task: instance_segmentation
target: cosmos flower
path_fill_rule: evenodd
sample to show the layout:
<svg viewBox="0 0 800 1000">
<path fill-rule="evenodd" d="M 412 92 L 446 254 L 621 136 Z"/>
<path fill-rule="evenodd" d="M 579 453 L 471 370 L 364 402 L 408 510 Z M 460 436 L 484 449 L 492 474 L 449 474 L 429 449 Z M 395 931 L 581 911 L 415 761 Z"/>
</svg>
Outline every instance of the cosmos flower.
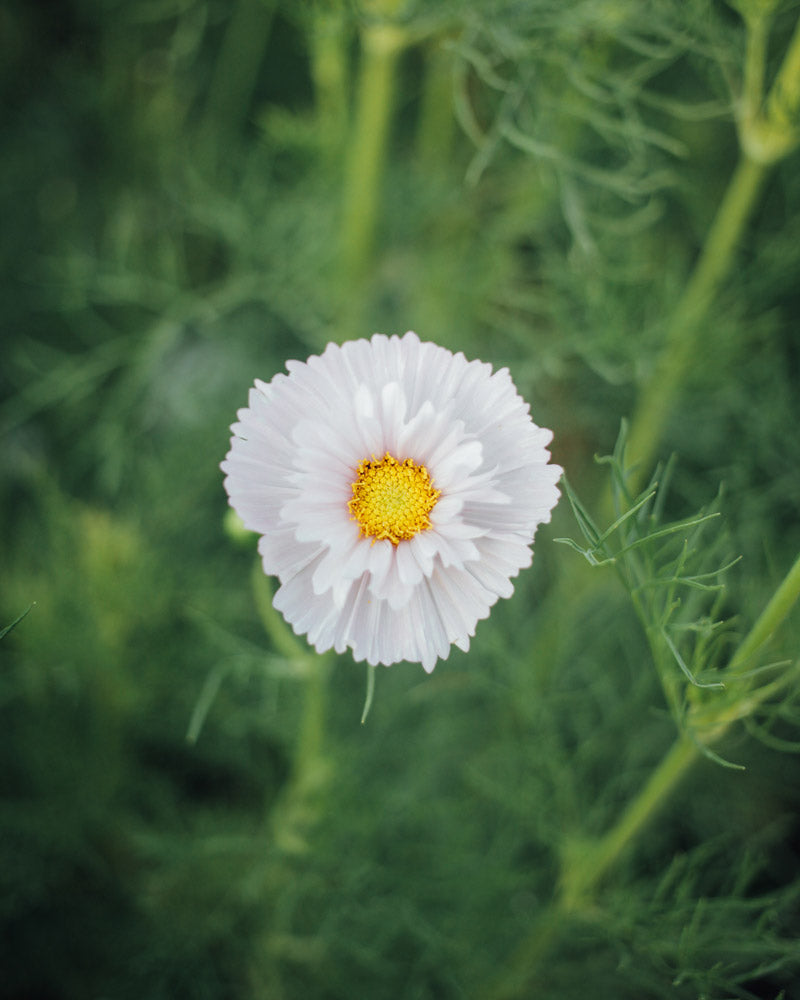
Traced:
<svg viewBox="0 0 800 1000">
<path fill-rule="evenodd" d="M 512 578 L 532 561 L 531 547 L 538 524 L 549 522 L 562 469 L 548 463 L 551 432 L 534 424 L 508 373 L 426 342 L 411 331 L 402 337 L 381 335 L 327 347 L 321 355 L 287 363 L 288 374 L 277 374 L 268 384 L 257 380 L 232 429 L 231 448 L 222 465 L 229 502 L 247 527 L 261 535 L 258 547 L 265 572 L 281 581 L 273 602 L 298 635 L 305 635 L 317 651 L 350 649 L 355 659 L 388 666 L 402 660 L 418 662 L 429 672 L 454 644 L 466 652 L 478 621 L 487 617 L 496 600 L 513 594 Z"/>
</svg>

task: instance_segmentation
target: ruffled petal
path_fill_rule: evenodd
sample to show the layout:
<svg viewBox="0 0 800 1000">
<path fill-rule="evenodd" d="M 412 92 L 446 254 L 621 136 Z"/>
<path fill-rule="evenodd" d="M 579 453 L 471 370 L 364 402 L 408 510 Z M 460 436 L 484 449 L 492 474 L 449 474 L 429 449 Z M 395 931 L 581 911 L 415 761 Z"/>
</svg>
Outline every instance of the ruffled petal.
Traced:
<svg viewBox="0 0 800 1000">
<path fill-rule="evenodd" d="M 229 501 L 247 527 L 260 533 L 259 548 L 265 571 L 280 579 L 274 603 L 298 635 L 305 635 L 317 651 L 349 649 L 356 660 L 388 665 L 403 660 L 418 662 L 429 672 L 454 644 L 466 652 L 478 622 L 487 616 L 497 599 L 512 596 L 514 577 L 532 561 L 531 545 L 538 525 L 548 521 L 559 494 L 560 469 L 549 461 L 551 432 L 534 424 L 508 373 L 407 334 L 331 345 L 305 362 L 292 361 L 269 382 L 257 381 L 233 425 L 230 450 L 222 464 Z M 431 525 L 396 543 L 365 537 L 350 508 L 362 461 L 380 461 L 387 453 L 402 464 L 407 459 L 425 469 L 439 495 L 429 515 Z"/>
</svg>

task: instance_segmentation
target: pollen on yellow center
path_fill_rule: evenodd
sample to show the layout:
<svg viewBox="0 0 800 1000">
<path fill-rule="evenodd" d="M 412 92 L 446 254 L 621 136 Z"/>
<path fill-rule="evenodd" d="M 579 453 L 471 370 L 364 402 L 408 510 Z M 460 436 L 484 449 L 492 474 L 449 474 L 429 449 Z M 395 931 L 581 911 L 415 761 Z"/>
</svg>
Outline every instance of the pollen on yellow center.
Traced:
<svg viewBox="0 0 800 1000">
<path fill-rule="evenodd" d="M 408 458 L 401 462 L 387 452 L 382 459 L 364 459 L 358 465 L 356 478 L 352 485 L 353 496 L 348 505 L 353 519 L 358 522 L 362 534 L 375 540 L 389 540 L 395 545 L 412 538 L 421 531 L 432 527 L 429 515 L 441 493 L 435 489 L 427 469 Z"/>
</svg>

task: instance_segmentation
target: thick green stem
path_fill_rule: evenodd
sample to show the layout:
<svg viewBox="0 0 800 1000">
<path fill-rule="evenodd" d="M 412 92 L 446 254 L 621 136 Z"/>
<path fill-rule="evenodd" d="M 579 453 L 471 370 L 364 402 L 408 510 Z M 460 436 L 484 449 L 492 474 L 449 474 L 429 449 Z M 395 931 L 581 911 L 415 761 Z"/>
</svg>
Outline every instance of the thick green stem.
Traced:
<svg viewBox="0 0 800 1000">
<path fill-rule="evenodd" d="M 719 286 L 731 270 L 740 237 L 753 211 L 770 168 L 794 149 L 800 140 L 797 117 L 800 106 L 800 19 L 797 25 L 768 97 L 762 101 L 768 11 L 746 18 L 747 50 L 739 123 L 741 158 L 718 211 L 692 276 L 670 322 L 662 355 L 648 383 L 642 387 L 639 404 L 633 418 L 628 445 L 628 457 L 637 467 L 633 489 L 648 475 L 666 422 L 678 391 L 698 354 L 697 345 L 701 335 L 700 329 Z"/>
<path fill-rule="evenodd" d="M 308 662 L 313 654 L 301 644 L 280 614 L 273 606 L 273 592 L 269 581 L 262 568 L 260 560 L 256 560 L 253 565 L 251 579 L 253 597 L 256 609 L 262 624 L 277 652 L 296 668 L 296 676 L 300 678 L 306 676 L 308 669 Z"/>
<path fill-rule="evenodd" d="M 304 794 L 318 790 L 327 771 L 322 752 L 324 733 L 326 682 L 328 671 L 328 662 L 326 658 L 317 656 L 314 660 L 306 681 L 303 711 L 293 765 L 292 781 L 297 791 Z"/>
<path fill-rule="evenodd" d="M 362 60 L 357 89 L 356 117 L 346 165 L 341 243 L 341 263 L 345 301 L 349 306 L 345 322 L 344 335 L 352 336 L 364 333 L 357 328 L 363 290 L 362 285 L 369 266 L 378 212 L 380 186 L 385 160 L 386 142 L 393 110 L 398 57 L 406 42 L 406 33 L 401 29 L 389 24 L 370 24 L 362 30 Z"/>
<path fill-rule="evenodd" d="M 311 57 L 311 71 L 314 83 L 317 121 L 326 148 L 337 155 L 344 144 L 347 120 L 348 78 L 347 68 L 350 33 L 349 24 L 343 4 L 336 3 L 332 7 L 319 3 L 314 15 L 309 46 Z"/>
<path fill-rule="evenodd" d="M 426 53 L 425 75 L 417 137 L 417 167 L 425 175 L 439 175 L 449 166 L 456 121 L 454 114 L 453 85 L 453 55 L 438 41 L 433 43 Z"/>
<path fill-rule="evenodd" d="M 254 597 L 259 615 L 276 650 L 292 664 L 297 679 L 304 685 L 302 712 L 289 779 L 280 799 L 273 809 L 271 823 L 275 843 L 281 849 L 290 853 L 298 853 L 307 849 L 306 834 L 317 815 L 319 794 L 328 780 L 329 766 L 323 753 L 327 681 L 330 661 L 328 656 L 316 654 L 301 644 L 272 604 L 272 591 L 260 565 L 255 563 L 252 578 Z"/>
<path fill-rule="evenodd" d="M 729 665 L 728 672 L 734 674 L 739 673 L 752 666 L 752 658 L 782 623 L 800 596 L 800 555 L 795 562 L 751 630 L 737 649 Z"/>
<path fill-rule="evenodd" d="M 293 854 L 304 853 L 308 848 L 308 834 L 318 818 L 320 807 L 320 797 L 330 777 L 330 766 L 323 752 L 328 664 L 327 658 L 317 656 L 304 683 L 304 697 L 301 721 L 293 757 L 291 773 L 280 799 L 275 805 L 271 817 L 271 824 L 274 842 L 280 850 Z"/>
<path fill-rule="evenodd" d="M 581 908 L 610 868 L 616 863 L 629 843 L 633 841 L 669 797 L 687 770 L 698 757 L 699 751 L 691 739 L 680 737 L 652 774 L 643 788 L 611 829 L 595 843 L 576 852 L 565 865 L 562 878 L 561 907 L 568 913 Z"/>
<path fill-rule="evenodd" d="M 627 448 L 628 461 L 635 466 L 631 488 L 634 493 L 649 472 L 676 394 L 698 353 L 698 339 L 702 336 L 700 328 L 719 285 L 731 269 L 739 239 L 755 206 L 767 173 L 767 167 L 743 155 L 729 185 L 692 276 L 670 322 L 663 352 L 648 382 L 641 390 L 639 403 L 633 417 Z"/>
<path fill-rule="evenodd" d="M 647 783 L 611 830 L 596 842 L 575 844 L 565 854 L 559 895 L 528 937 L 524 940 L 510 961 L 501 979 L 482 995 L 488 1000 L 511 1000 L 530 996 L 542 961 L 567 918 L 589 904 L 594 890 L 628 845 L 641 831 L 667 799 L 699 754 L 697 747 L 689 739 L 681 738 L 674 745 L 650 777 Z"/>
<path fill-rule="evenodd" d="M 772 682 L 760 692 L 748 689 L 733 703 L 724 700 L 718 708 L 706 706 L 705 718 L 692 720 L 701 724 L 692 736 L 681 735 L 610 830 L 596 841 L 579 841 L 569 844 L 562 857 L 562 871 L 558 895 L 514 953 L 499 981 L 481 995 L 488 1000 L 510 1000 L 527 996 L 548 950 L 568 917 L 589 907 L 598 885 L 631 844 L 664 805 L 688 770 L 701 757 L 703 745 L 709 747 L 720 740 L 734 722 L 753 711 L 776 686 Z M 732 657 L 727 672 L 730 676 L 750 668 L 754 656 L 782 623 L 800 597 L 800 555 Z"/>
<path fill-rule="evenodd" d="M 741 114 L 743 122 L 754 121 L 762 112 L 769 32 L 772 11 L 760 8 L 756 8 L 745 16 L 747 26 L 744 70 L 741 103 Z"/>
<path fill-rule="evenodd" d="M 773 158 L 777 159 L 784 156 L 794 148 L 800 140 L 800 129 L 798 125 L 798 112 L 800 108 L 800 18 L 799 18 L 785 56 L 770 93 L 767 101 L 765 117 L 768 126 L 778 139 L 782 139 L 781 146 L 773 151 Z"/>
</svg>

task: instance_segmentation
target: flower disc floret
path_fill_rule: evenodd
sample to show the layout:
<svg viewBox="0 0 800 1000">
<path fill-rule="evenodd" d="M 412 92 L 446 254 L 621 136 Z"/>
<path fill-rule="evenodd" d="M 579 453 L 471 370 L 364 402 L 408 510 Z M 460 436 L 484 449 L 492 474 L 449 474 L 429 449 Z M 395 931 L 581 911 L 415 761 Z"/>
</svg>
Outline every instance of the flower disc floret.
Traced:
<svg viewBox="0 0 800 1000">
<path fill-rule="evenodd" d="M 376 541 L 387 540 L 396 545 L 409 540 L 420 532 L 431 527 L 429 515 L 441 493 L 436 490 L 424 465 L 417 465 L 410 457 L 401 462 L 387 452 L 381 460 L 365 459 L 359 463 L 356 480 L 352 483 L 353 498 L 347 503 L 352 516 L 359 525 L 362 534 Z"/>
<path fill-rule="evenodd" d="M 456 646 L 467 651 L 478 621 L 487 617 L 495 601 L 513 594 L 513 578 L 530 563 L 536 526 L 550 520 L 562 469 L 548 462 L 551 432 L 534 424 L 506 369 L 497 370 L 409 334 L 330 344 L 321 355 L 287 363 L 287 374 L 278 374 L 268 383 L 257 381 L 232 430 L 231 447 L 222 465 L 229 502 L 248 529 L 258 532 L 263 569 L 280 580 L 273 602 L 298 635 L 305 635 L 318 651 L 349 649 L 357 660 L 388 665 L 402 660 L 420 662 L 428 672 Z"/>
</svg>

